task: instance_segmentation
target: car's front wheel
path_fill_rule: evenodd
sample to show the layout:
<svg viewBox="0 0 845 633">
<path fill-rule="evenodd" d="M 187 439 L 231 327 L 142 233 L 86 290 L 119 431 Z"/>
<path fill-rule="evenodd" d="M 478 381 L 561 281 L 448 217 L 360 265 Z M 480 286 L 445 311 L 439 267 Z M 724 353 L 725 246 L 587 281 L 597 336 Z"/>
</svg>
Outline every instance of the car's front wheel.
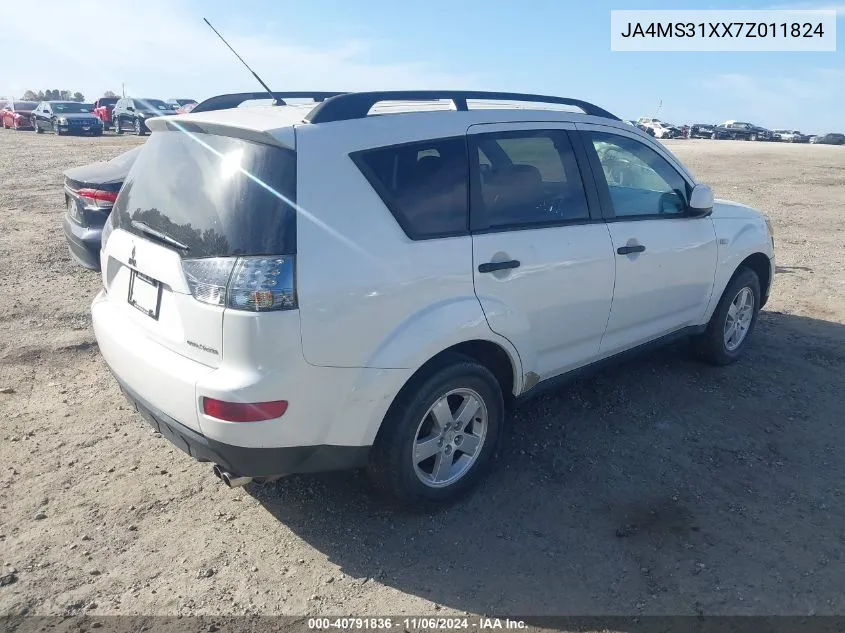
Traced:
<svg viewBox="0 0 845 633">
<path fill-rule="evenodd" d="M 141 136 L 145 135 L 146 133 L 144 126 L 144 125 L 139 118 L 135 118 L 135 131 L 136 135 Z"/>
<path fill-rule="evenodd" d="M 741 268 L 736 273 L 724 292 L 704 333 L 695 339 L 698 349 L 705 359 L 716 365 L 726 365 L 734 362 L 740 357 L 747 343 L 758 317 L 761 300 L 760 282 L 756 273 L 748 268 Z"/>
<path fill-rule="evenodd" d="M 402 390 L 386 415 L 371 454 L 369 472 L 375 483 L 404 505 L 418 507 L 429 507 L 454 501 L 479 482 L 493 457 L 503 425 L 504 411 L 502 392 L 497 380 L 486 367 L 463 355 L 450 354 L 418 375 Z"/>
</svg>

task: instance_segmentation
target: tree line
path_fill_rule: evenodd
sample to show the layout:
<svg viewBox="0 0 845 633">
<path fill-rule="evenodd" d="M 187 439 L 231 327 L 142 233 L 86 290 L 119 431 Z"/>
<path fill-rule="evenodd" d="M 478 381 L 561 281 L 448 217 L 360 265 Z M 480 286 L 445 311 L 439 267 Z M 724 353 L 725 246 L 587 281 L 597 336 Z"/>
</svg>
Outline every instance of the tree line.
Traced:
<svg viewBox="0 0 845 633">
<path fill-rule="evenodd" d="M 50 89 L 37 91 L 31 90 L 27 90 L 23 95 L 22 99 L 28 101 L 40 101 L 59 100 L 81 102 L 85 101 L 84 94 L 78 91 L 73 92 L 69 90 Z M 107 90 L 102 97 L 119 97 L 113 91 Z"/>
</svg>

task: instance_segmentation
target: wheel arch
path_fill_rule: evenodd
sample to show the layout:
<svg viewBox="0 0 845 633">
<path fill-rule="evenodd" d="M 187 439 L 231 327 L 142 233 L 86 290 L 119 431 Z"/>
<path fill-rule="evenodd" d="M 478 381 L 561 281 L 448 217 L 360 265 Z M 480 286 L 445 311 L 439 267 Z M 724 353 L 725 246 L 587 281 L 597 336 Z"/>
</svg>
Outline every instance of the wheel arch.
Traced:
<svg viewBox="0 0 845 633">
<path fill-rule="evenodd" d="M 765 305 L 768 299 L 771 286 L 773 273 L 771 261 L 768 256 L 761 252 L 756 252 L 745 258 L 737 267 L 728 283 L 730 283 L 743 268 L 748 268 L 755 272 L 760 282 L 761 304 L 761 308 Z"/>
<path fill-rule="evenodd" d="M 450 357 L 462 356 L 474 360 L 486 368 L 492 373 L 499 385 L 506 402 L 510 400 L 523 388 L 522 365 L 516 350 L 498 342 L 487 339 L 474 338 L 450 345 L 430 357 L 406 377 L 389 401 L 383 402 L 381 407 L 371 411 L 373 417 L 370 421 L 370 427 L 365 434 L 367 443 L 374 442 L 383 425 L 384 420 L 389 412 L 415 384 L 433 374 L 450 362 Z"/>
</svg>

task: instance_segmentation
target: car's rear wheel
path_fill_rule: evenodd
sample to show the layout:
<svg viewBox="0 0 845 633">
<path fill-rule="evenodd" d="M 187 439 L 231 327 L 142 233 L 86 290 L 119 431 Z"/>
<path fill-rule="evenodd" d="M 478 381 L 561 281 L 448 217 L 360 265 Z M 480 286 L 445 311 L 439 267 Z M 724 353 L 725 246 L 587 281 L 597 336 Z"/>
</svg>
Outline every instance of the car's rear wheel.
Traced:
<svg viewBox="0 0 845 633">
<path fill-rule="evenodd" d="M 34 129 L 37 134 L 41 134 L 43 133 L 43 129 L 40 126 L 37 121 L 34 121 Z"/>
<path fill-rule="evenodd" d="M 477 484 L 490 464 L 503 426 L 504 408 L 501 389 L 494 376 L 486 367 L 463 355 L 450 354 L 415 377 L 399 394 L 385 417 L 371 454 L 369 472 L 375 483 L 405 506 L 429 507 L 454 501 Z"/>
<path fill-rule="evenodd" d="M 760 299 L 761 295 L 759 278 L 755 272 L 748 268 L 740 268 L 725 290 L 704 333 L 695 339 L 695 343 L 702 356 L 711 363 L 718 365 L 725 365 L 735 362 L 741 355 L 746 346 L 757 320 L 760 308 Z"/>
</svg>

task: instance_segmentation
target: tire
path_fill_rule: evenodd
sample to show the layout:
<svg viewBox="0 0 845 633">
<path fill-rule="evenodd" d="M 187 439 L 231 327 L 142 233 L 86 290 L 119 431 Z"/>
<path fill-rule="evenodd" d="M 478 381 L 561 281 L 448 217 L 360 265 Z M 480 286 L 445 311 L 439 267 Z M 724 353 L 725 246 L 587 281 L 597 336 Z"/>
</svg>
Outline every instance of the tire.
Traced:
<svg viewBox="0 0 845 633">
<path fill-rule="evenodd" d="M 124 132 L 120 123 L 120 122 L 119 118 L 114 118 L 113 120 L 115 132 L 118 135 L 123 135 Z"/>
<path fill-rule="evenodd" d="M 697 337 L 694 342 L 700 355 L 710 363 L 721 366 L 730 364 L 736 361 L 742 354 L 752 333 L 757 320 L 760 308 L 760 298 L 761 294 L 759 278 L 753 270 L 743 267 L 737 271 L 725 290 L 704 333 Z M 750 308 L 750 318 L 745 327 L 745 332 L 734 348 L 726 340 L 726 333 L 730 326 L 729 315 L 733 303 L 739 300 L 742 291 L 749 291 L 753 303 Z"/>
<path fill-rule="evenodd" d="M 404 506 L 417 509 L 429 509 L 456 501 L 478 484 L 489 466 L 498 444 L 504 422 L 504 407 L 501 389 L 492 373 L 474 360 L 459 354 L 449 354 L 413 378 L 399 393 L 385 417 L 370 456 L 369 474 L 375 485 Z M 454 434 L 454 429 L 446 429 L 460 405 L 474 400 L 480 403 L 463 433 Z M 414 446 L 420 444 L 420 435 L 433 453 L 418 462 L 414 458 Z M 432 410 L 437 403 L 450 405 L 438 424 Z M 471 456 L 459 448 L 469 446 L 468 437 L 476 437 L 477 447 Z M 451 464 L 449 475 L 438 471 L 438 466 L 447 464 Z"/>
<path fill-rule="evenodd" d="M 713 132 L 712 134 L 711 132 L 710 139 L 713 140 L 718 140 L 718 136 L 717 133 Z"/>
<path fill-rule="evenodd" d="M 42 134 L 43 132 L 43 130 L 37 122 L 35 122 L 34 127 L 36 133 L 38 134 Z"/>
<path fill-rule="evenodd" d="M 146 135 L 146 132 L 140 119 L 136 118 L 135 121 L 135 132 L 137 136 L 142 136 Z"/>
<path fill-rule="evenodd" d="M 56 136 L 61 136 L 62 134 L 58 126 L 54 121 L 52 124 L 53 128 L 53 131 Z"/>
<path fill-rule="evenodd" d="M 749 138 L 750 141 L 757 141 L 758 139 L 757 135 L 755 134 L 751 134 Z"/>
</svg>

